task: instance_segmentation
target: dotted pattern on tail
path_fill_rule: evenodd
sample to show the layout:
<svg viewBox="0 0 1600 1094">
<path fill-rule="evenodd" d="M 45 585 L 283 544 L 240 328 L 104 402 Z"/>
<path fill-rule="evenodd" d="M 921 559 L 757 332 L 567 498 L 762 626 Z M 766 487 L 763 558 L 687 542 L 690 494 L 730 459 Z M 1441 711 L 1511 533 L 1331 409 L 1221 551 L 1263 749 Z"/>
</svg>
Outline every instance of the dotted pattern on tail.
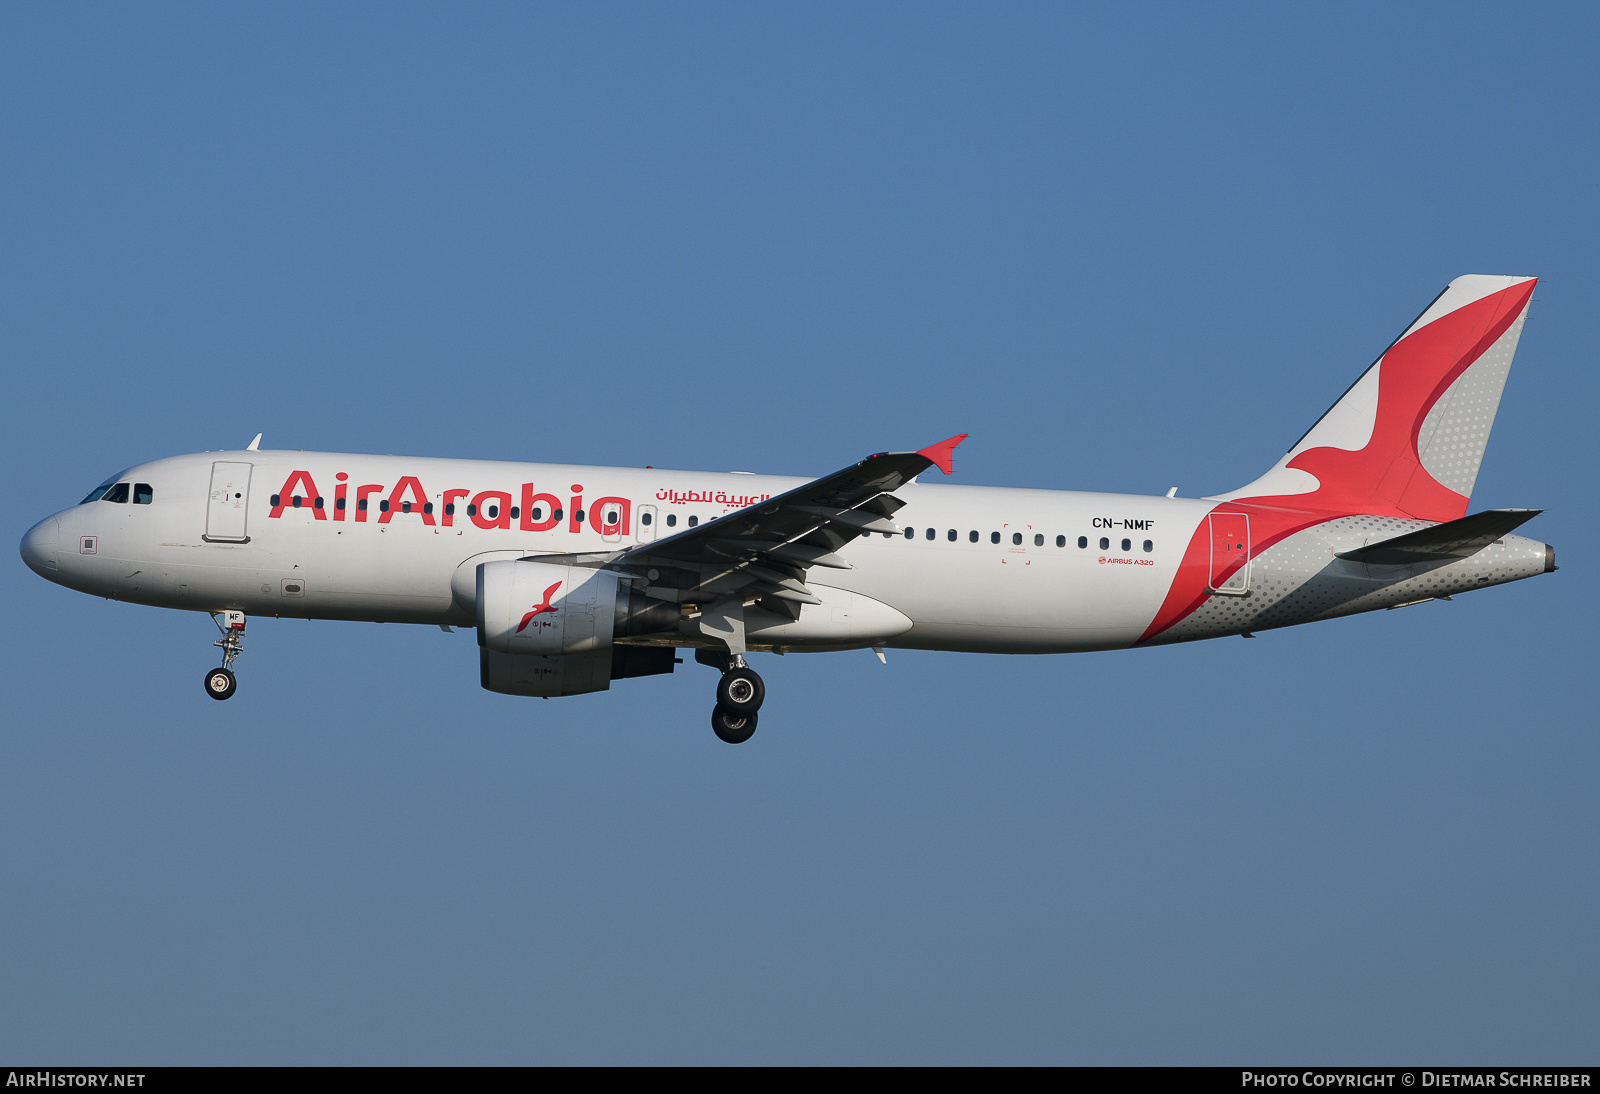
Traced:
<svg viewBox="0 0 1600 1094">
<path fill-rule="evenodd" d="M 1511 535 L 1463 560 L 1407 566 L 1369 566 L 1335 558 L 1336 553 L 1433 526 L 1432 522 L 1375 516 L 1357 516 L 1336 519 L 1301 531 L 1276 544 L 1251 561 L 1250 596 L 1212 596 L 1186 618 L 1151 640 L 1150 645 L 1195 640 L 1270 629 L 1389 607 L 1423 599 L 1456 594 L 1543 573 L 1545 551 L 1539 542 Z"/>
<path fill-rule="evenodd" d="M 1418 450 L 1423 468 L 1445 487 L 1466 497 L 1470 497 L 1525 319 L 1519 318 L 1504 335 L 1452 384 L 1429 411 L 1418 434 Z"/>
</svg>

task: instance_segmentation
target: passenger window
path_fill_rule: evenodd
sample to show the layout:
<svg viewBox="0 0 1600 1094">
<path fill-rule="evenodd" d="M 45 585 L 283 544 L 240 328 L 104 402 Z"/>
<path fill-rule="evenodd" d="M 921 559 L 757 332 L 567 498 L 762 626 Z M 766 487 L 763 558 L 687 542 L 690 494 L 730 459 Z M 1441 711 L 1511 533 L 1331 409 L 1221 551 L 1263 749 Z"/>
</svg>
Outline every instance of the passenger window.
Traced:
<svg viewBox="0 0 1600 1094">
<path fill-rule="evenodd" d="M 1105 537 L 1101 537 L 1099 541 L 1099 550 L 1105 550 L 1109 549 L 1110 543 L 1109 539 Z"/>
<path fill-rule="evenodd" d="M 433 513 L 433 502 L 424 502 L 422 513 L 430 515 Z"/>
<path fill-rule="evenodd" d="M 558 522 L 562 520 L 564 516 L 564 511 L 560 508 L 556 508 L 552 514 L 553 519 Z M 669 525 L 671 522 L 669 519 Z"/>
<path fill-rule="evenodd" d="M 1084 536 L 1079 536 L 1077 542 L 1077 546 L 1081 549 L 1086 549 L 1088 546 L 1088 539 Z"/>
<path fill-rule="evenodd" d="M 381 513 L 390 511 L 390 503 L 387 499 L 380 501 L 379 508 Z M 493 517 L 494 513 L 492 506 L 490 515 Z M 298 499 L 296 499 L 296 504 L 298 504 Z"/>
<path fill-rule="evenodd" d="M 578 523 L 582 523 L 586 517 L 583 508 L 577 508 L 574 512 L 573 517 L 574 521 Z M 691 527 L 697 524 L 697 517 L 691 516 L 688 523 Z"/>
<path fill-rule="evenodd" d="M 979 533 L 975 530 L 969 531 L 969 542 L 975 543 L 979 542 Z"/>
<path fill-rule="evenodd" d="M 931 528 L 926 529 L 925 538 L 929 541 L 933 541 L 936 537 L 936 529 L 929 527 Z"/>
<path fill-rule="evenodd" d="M 453 516 L 455 512 L 455 505 L 453 502 L 445 504 L 444 513 L 448 516 Z M 338 507 L 343 508 L 343 500 L 341 499 Z"/>
<path fill-rule="evenodd" d="M 291 504 L 293 508 L 298 508 L 302 507 L 303 501 L 303 496 L 296 495 L 291 498 Z M 384 503 L 386 507 L 388 503 Z"/>
<path fill-rule="evenodd" d="M 1001 541 L 1000 533 L 996 531 L 991 533 L 990 539 L 992 544 L 999 544 Z"/>
<path fill-rule="evenodd" d="M 1121 549 L 1123 552 L 1127 552 L 1131 550 L 1131 540 L 1125 538 L 1121 540 Z"/>
<path fill-rule="evenodd" d="M 668 527 L 673 527 L 676 525 L 677 519 L 675 514 L 668 514 L 666 518 L 666 523 Z"/>
<path fill-rule="evenodd" d="M 911 527 L 907 527 L 904 531 L 904 539 L 911 540 L 915 538 L 915 529 Z"/>
<path fill-rule="evenodd" d="M 957 541 L 958 535 L 957 530 L 953 529 L 948 529 L 947 536 L 948 541 L 953 542 Z"/>
<path fill-rule="evenodd" d="M 491 505 L 486 508 L 486 514 L 489 519 L 498 519 L 499 505 Z M 388 503 L 383 501 L 382 508 L 387 509 Z"/>
<path fill-rule="evenodd" d="M 346 506 L 346 498 L 336 498 L 335 505 L 336 510 L 341 511 L 345 510 Z M 453 506 L 449 508 L 453 511 Z"/>
<path fill-rule="evenodd" d="M 359 498 L 357 504 L 358 511 L 368 511 L 369 502 L 367 498 Z M 470 512 L 471 507 L 469 507 Z"/>
<path fill-rule="evenodd" d="M 1066 545 L 1066 538 L 1063 534 L 1056 537 L 1056 546 L 1063 549 Z"/>
<path fill-rule="evenodd" d="M 467 507 L 467 514 L 474 517 L 477 513 L 477 508 L 475 504 L 469 503 Z M 361 508 L 365 509 L 366 503 L 364 498 L 359 504 Z"/>
<path fill-rule="evenodd" d="M 1022 537 L 1021 533 L 1013 533 L 1012 539 L 1013 545 L 1020 545 L 1022 542 Z"/>
<path fill-rule="evenodd" d="M 518 519 L 520 514 L 520 506 L 513 506 L 510 510 L 510 517 L 513 519 Z"/>
<path fill-rule="evenodd" d="M 319 496 L 313 499 L 313 508 L 321 511 L 324 507 L 324 499 Z"/>
<path fill-rule="evenodd" d="M 152 504 L 153 492 L 150 484 L 142 483 L 136 483 L 134 487 L 133 500 L 135 504 Z"/>
<path fill-rule="evenodd" d="M 1153 549 L 1153 542 L 1150 540 L 1144 540 L 1142 546 L 1144 553 L 1151 553 Z"/>
<path fill-rule="evenodd" d="M 698 524 L 698 519 L 697 515 L 690 515 L 688 518 L 687 523 L 689 527 L 696 527 Z M 578 514 L 578 520 L 582 518 L 581 510 Z"/>
<path fill-rule="evenodd" d="M 412 508 L 412 502 L 408 500 L 409 501 L 402 501 L 401 506 L 401 512 L 407 514 L 411 512 Z"/>
<path fill-rule="evenodd" d="M 1044 537 L 1041 533 L 1034 536 L 1034 546 L 1044 546 Z"/>
<path fill-rule="evenodd" d="M 127 503 L 129 499 L 129 483 L 118 483 L 105 493 L 101 500 L 106 502 Z"/>
</svg>

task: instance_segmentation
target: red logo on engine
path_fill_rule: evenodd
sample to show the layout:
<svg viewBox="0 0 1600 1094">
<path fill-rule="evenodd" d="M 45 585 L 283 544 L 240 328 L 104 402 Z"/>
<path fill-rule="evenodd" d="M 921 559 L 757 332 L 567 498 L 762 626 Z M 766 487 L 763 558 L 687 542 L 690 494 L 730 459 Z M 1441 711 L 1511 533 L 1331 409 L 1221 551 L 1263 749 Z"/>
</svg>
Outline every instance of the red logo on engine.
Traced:
<svg viewBox="0 0 1600 1094">
<path fill-rule="evenodd" d="M 562 582 L 558 581 L 547 588 L 544 592 L 542 602 L 534 606 L 533 610 L 524 615 L 515 633 L 521 633 L 527 626 L 532 619 L 539 615 L 548 613 L 552 614 L 560 610 L 550 604 L 552 594 L 561 586 Z"/>
</svg>

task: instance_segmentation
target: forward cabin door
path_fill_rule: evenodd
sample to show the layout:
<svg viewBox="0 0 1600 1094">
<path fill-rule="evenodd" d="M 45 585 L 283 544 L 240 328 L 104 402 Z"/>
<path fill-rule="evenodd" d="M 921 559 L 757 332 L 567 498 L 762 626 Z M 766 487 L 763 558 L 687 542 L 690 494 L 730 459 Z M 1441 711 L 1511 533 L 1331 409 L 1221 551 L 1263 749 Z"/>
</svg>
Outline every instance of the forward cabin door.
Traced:
<svg viewBox="0 0 1600 1094">
<path fill-rule="evenodd" d="M 1243 595 L 1249 591 L 1250 566 L 1250 542 L 1249 519 L 1247 515 L 1235 513 L 1213 513 L 1209 515 L 1210 531 L 1210 561 L 1208 591 L 1215 594 Z"/>
<path fill-rule="evenodd" d="M 207 511 L 206 531 L 203 537 L 208 542 L 244 543 L 249 541 L 246 524 L 252 463 L 219 462 L 213 464 Z"/>
</svg>

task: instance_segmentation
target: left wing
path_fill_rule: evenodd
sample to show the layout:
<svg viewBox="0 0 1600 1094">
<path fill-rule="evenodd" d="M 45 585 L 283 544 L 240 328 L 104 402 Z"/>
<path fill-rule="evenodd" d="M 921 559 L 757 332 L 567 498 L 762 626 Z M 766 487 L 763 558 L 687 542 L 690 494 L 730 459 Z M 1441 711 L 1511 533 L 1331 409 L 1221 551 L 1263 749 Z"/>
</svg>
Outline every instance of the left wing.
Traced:
<svg viewBox="0 0 1600 1094">
<path fill-rule="evenodd" d="M 852 540 L 871 533 L 897 534 L 902 530 L 891 518 L 906 503 L 891 493 L 933 465 L 951 474 L 954 448 L 968 436 L 962 433 L 916 452 L 880 453 L 795 489 L 666 538 L 613 553 L 537 557 L 542 562 L 562 561 L 616 571 L 652 596 L 701 606 L 703 632 L 727 643 L 732 653 L 743 653 L 742 609 L 751 600 L 771 612 L 798 619 L 802 605 L 822 603 L 804 582 L 810 567 L 850 569 L 852 565 L 837 553 Z"/>
</svg>

